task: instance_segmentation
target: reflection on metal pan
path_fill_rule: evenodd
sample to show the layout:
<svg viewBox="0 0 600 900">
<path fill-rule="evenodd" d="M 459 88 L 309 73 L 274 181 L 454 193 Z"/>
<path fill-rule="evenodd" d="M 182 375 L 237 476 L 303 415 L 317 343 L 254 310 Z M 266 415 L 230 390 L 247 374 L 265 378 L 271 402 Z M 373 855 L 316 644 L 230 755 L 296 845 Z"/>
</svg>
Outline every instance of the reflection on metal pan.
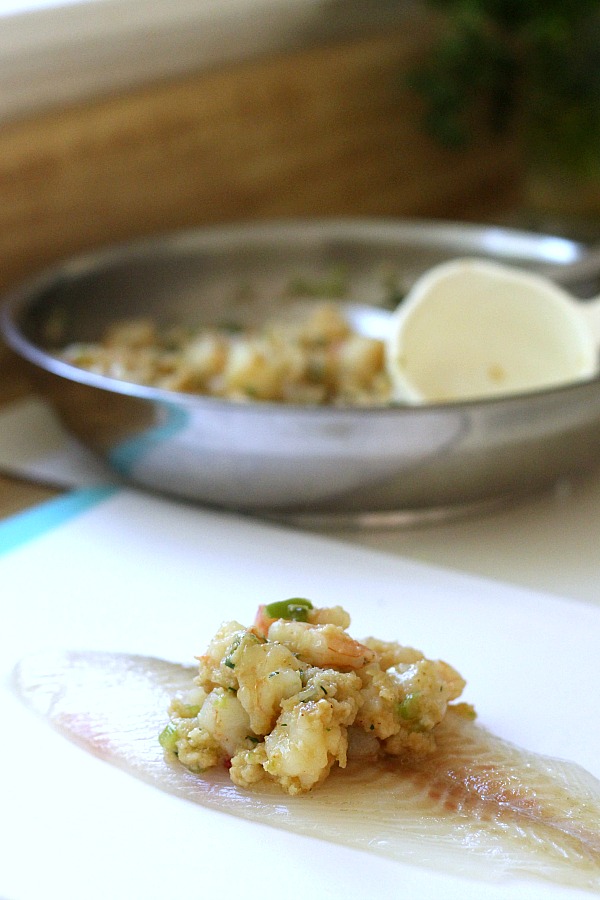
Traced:
<svg viewBox="0 0 600 900">
<path fill-rule="evenodd" d="M 561 477 L 593 468 L 600 460 L 600 383 L 598 379 L 547 391 L 485 401 L 415 407 L 332 408 L 266 403 L 238 403 L 124 383 L 77 369 L 57 359 L 47 344 L 47 334 L 58 329 L 64 342 L 98 339 L 107 325 L 121 318 L 144 315 L 163 321 L 213 325 L 231 316 L 248 325 L 287 307 L 285 285 L 294 274 L 317 278 L 338 265 L 345 268 L 348 290 L 342 301 L 350 307 L 384 307 L 389 300 L 382 285 L 392 274 L 397 292 L 406 289 L 426 268 L 459 255 L 501 259 L 527 267 L 560 270 L 584 257 L 584 248 L 562 238 L 481 226 L 409 221 L 333 220 L 267 223 L 190 231 L 130 244 L 72 260 L 34 279 L 7 297 L 2 309 L 2 328 L 6 341 L 31 364 L 32 375 L 70 430 L 133 483 L 211 505 L 257 515 L 318 523 L 422 520 L 547 487 Z M 370 321 L 378 329 L 384 319 L 380 313 Z"/>
</svg>

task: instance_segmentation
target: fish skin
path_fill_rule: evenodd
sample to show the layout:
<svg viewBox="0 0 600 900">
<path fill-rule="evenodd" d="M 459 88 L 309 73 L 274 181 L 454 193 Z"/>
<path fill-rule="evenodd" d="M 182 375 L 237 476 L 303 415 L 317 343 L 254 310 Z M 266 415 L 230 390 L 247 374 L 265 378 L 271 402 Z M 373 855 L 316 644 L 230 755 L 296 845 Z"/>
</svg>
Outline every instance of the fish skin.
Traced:
<svg viewBox="0 0 600 900">
<path fill-rule="evenodd" d="M 574 852 L 600 868 L 600 782 L 584 769 L 576 764 L 532 754 L 498 738 L 477 724 L 455 715 L 451 711 L 437 732 L 438 748 L 433 755 L 422 761 L 403 761 L 405 771 L 413 773 L 414 780 L 422 785 L 428 796 L 451 814 L 466 814 L 484 822 L 508 823 L 544 832 L 548 841 L 570 844 Z M 529 775 L 529 783 L 522 782 L 524 769 Z"/>
<path fill-rule="evenodd" d="M 600 781 L 576 764 L 532 754 L 490 734 L 478 724 L 451 712 L 437 730 L 438 750 L 424 761 L 385 759 L 370 764 L 351 762 L 345 770 L 335 769 L 325 783 L 308 795 L 288 798 L 271 785 L 244 792 L 233 785 L 223 769 L 197 776 L 163 753 L 157 738 L 167 720 L 167 708 L 172 695 L 188 687 L 196 669 L 148 657 L 106 653 L 67 652 L 55 654 L 41 654 L 24 659 L 14 671 L 13 688 L 24 703 L 71 739 L 98 756 L 161 789 L 216 810 L 422 866 L 470 878 L 490 880 L 530 877 L 600 893 Z"/>
</svg>

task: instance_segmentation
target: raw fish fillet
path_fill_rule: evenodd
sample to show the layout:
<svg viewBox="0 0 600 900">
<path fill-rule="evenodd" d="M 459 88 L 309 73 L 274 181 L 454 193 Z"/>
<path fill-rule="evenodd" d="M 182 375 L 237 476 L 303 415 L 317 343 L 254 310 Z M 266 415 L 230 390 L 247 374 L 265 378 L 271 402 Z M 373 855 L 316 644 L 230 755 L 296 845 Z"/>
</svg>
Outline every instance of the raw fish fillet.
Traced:
<svg viewBox="0 0 600 900">
<path fill-rule="evenodd" d="M 496 880 L 513 876 L 540 878 L 600 893 L 600 782 L 577 765 L 531 754 L 498 739 L 476 724 L 449 712 L 438 732 L 438 751 L 424 762 L 409 766 L 391 758 L 377 763 L 350 763 L 345 770 L 335 769 L 325 783 L 309 794 L 291 798 L 275 788 L 259 786 L 252 792 L 235 788 L 225 771 L 211 770 L 201 777 L 190 772 L 174 759 L 166 758 L 156 738 L 167 721 L 167 707 L 174 693 L 189 688 L 195 669 L 146 657 L 117 654 L 67 652 L 59 655 L 27 657 L 15 671 L 14 688 L 27 705 L 50 720 L 55 727 L 93 753 L 161 789 L 203 806 L 277 827 L 465 877 Z"/>
</svg>

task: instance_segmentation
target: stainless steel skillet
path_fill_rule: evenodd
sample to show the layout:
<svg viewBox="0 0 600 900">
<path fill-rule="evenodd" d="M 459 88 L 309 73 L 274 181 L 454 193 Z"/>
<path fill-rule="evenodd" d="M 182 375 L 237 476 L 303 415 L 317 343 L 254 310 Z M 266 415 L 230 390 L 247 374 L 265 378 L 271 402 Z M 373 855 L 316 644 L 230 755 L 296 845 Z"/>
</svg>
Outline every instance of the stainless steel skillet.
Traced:
<svg viewBox="0 0 600 900">
<path fill-rule="evenodd" d="M 565 275 L 570 266 L 586 262 L 586 249 L 563 238 L 484 226 L 413 221 L 328 220 L 266 223 L 183 232 L 112 248 L 62 263 L 12 292 L 2 305 L 1 326 L 6 342 L 29 362 L 38 389 L 49 399 L 68 428 L 132 483 L 217 507 L 307 524 L 407 522 L 453 513 L 547 487 L 562 477 L 588 470 L 600 462 L 600 379 L 549 390 L 492 400 L 416 407 L 338 408 L 226 401 L 126 383 L 74 368 L 53 355 L 57 343 L 97 339 L 106 325 L 122 317 L 146 315 L 164 323 L 213 324 L 229 319 L 248 325 L 288 304 L 290 280 L 321 281 L 333 271 L 343 272 L 348 288 L 339 302 L 377 307 L 391 303 L 426 269 L 443 260 L 465 255 L 495 259 Z"/>
</svg>

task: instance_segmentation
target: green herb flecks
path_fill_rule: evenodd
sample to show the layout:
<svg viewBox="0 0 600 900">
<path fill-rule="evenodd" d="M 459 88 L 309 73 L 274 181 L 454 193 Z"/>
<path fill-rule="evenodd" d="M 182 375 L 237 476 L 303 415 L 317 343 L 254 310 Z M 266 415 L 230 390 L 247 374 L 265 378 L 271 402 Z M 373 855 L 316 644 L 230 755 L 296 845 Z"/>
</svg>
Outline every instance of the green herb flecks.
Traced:
<svg viewBox="0 0 600 900">
<path fill-rule="evenodd" d="M 335 266 L 328 273 L 321 277 L 311 277 L 298 275 L 290 279 L 287 288 L 288 295 L 294 297 L 305 297 L 329 299 L 341 299 L 348 294 L 348 275 L 344 266 Z"/>
</svg>

